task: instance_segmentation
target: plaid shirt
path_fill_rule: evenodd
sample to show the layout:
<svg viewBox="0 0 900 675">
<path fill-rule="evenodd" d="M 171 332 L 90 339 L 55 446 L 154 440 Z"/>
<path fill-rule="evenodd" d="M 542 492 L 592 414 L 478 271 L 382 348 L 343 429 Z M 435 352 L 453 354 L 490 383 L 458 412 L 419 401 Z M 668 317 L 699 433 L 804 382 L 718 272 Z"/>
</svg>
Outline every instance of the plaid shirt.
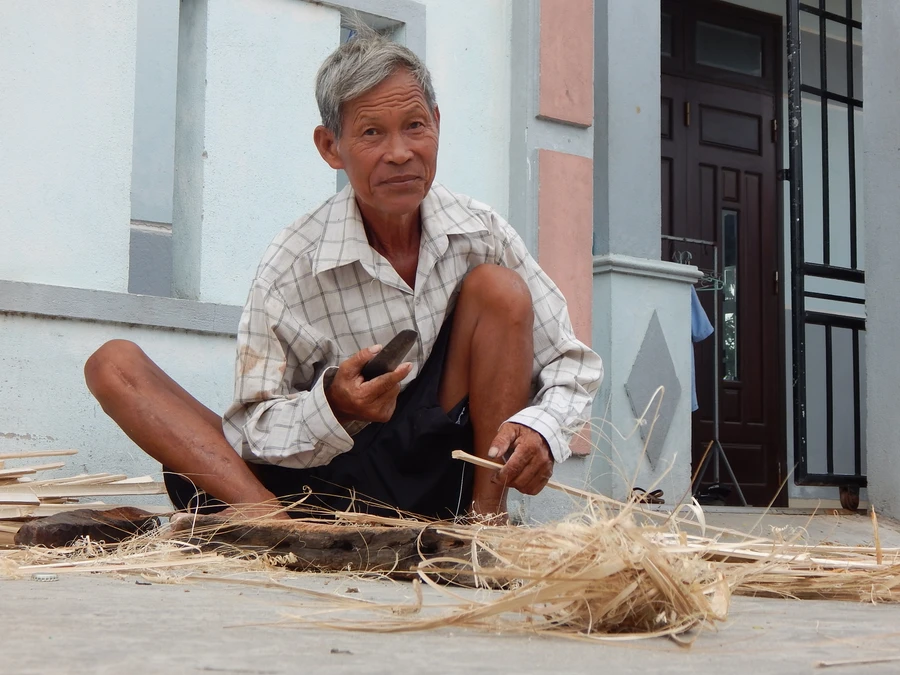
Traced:
<svg viewBox="0 0 900 675">
<path fill-rule="evenodd" d="M 533 428 L 545 438 L 557 462 L 570 456 L 568 442 L 574 429 L 579 427 L 604 374 L 600 358 L 574 337 L 563 295 L 536 263 L 513 228 L 487 206 L 434 184 L 421 205 L 422 233 L 415 289 L 408 287 L 386 259 L 369 246 L 352 188 L 348 187 L 280 233 L 267 250 L 252 285 L 239 327 L 234 402 L 224 416 L 224 434 L 243 459 L 301 469 L 324 464 L 353 446 L 353 437 L 366 423 L 351 423 L 345 428 L 337 421 L 325 397 L 325 374 L 353 354 L 373 344 L 386 344 L 400 329 L 413 328 L 420 337 L 406 358 L 414 365 L 403 387 L 417 375 L 432 349 L 445 317 L 453 310 L 465 274 L 481 263 L 499 264 L 517 271 L 529 285 L 534 304 L 533 403 L 508 420 Z"/>
</svg>

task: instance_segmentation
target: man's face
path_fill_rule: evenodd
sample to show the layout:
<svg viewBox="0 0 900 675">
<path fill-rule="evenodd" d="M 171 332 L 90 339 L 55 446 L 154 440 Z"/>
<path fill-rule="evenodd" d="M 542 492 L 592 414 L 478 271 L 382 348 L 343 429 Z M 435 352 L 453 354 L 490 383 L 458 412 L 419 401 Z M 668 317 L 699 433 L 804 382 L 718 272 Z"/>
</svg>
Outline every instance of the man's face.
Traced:
<svg viewBox="0 0 900 675">
<path fill-rule="evenodd" d="M 316 131 L 315 140 L 320 152 L 332 168 L 345 170 L 363 211 L 388 216 L 402 216 L 415 212 L 428 192 L 435 177 L 439 134 L 439 113 L 436 108 L 432 116 L 420 86 L 407 70 L 400 69 L 372 90 L 344 104 L 342 114 L 342 137 L 336 141 L 332 133 L 320 126 Z"/>
</svg>

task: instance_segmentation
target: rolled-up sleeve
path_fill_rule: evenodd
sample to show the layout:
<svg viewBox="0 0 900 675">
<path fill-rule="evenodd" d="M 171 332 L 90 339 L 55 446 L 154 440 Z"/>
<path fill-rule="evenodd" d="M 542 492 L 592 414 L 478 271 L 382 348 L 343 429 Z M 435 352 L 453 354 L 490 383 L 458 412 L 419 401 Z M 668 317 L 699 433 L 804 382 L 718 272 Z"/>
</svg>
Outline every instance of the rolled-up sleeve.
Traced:
<svg viewBox="0 0 900 675">
<path fill-rule="evenodd" d="M 535 392 L 531 405 L 510 418 L 508 422 L 519 423 L 535 430 L 545 438 L 556 461 L 560 463 L 570 456 L 569 442 L 576 431 L 580 430 L 590 417 L 590 406 L 603 378 L 603 365 L 599 356 L 575 337 L 564 297 L 556 285 L 538 265 L 528 252 L 524 243 L 509 224 L 495 215 L 493 226 L 500 239 L 497 262 L 518 272 L 527 283 L 532 296 L 534 311 L 534 343 L 533 384 Z"/>
<path fill-rule="evenodd" d="M 234 402 L 224 416 L 223 428 L 230 443 L 244 460 L 275 464 L 291 468 L 306 468 L 326 464 L 334 457 L 352 448 L 354 441 L 334 415 L 325 396 L 325 383 L 330 350 L 326 339 L 312 334 L 289 312 L 283 299 L 276 290 L 254 283 L 242 316 L 238 333 L 238 352 L 236 361 Z"/>
</svg>

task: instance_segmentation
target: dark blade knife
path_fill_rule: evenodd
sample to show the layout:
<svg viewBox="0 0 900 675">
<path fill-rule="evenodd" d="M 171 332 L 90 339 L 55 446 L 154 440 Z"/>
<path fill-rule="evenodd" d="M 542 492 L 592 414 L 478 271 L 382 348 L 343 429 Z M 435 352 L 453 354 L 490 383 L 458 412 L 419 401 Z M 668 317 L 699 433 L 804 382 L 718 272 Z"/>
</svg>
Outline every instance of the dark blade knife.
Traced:
<svg viewBox="0 0 900 675">
<path fill-rule="evenodd" d="M 361 372 L 363 379 L 367 381 L 396 369 L 401 363 L 418 338 L 416 330 L 406 329 L 399 332 L 377 355 L 364 366 Z"/>
</svg>

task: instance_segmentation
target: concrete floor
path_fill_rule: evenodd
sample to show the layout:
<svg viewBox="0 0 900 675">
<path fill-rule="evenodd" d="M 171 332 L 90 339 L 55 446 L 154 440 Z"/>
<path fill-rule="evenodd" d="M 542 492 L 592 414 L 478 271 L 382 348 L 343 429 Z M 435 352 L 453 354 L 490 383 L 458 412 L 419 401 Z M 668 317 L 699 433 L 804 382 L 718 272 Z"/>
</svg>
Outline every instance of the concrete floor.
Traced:
<svg viewBox="0 0 900 675">
<path fill-rule="evenodd" d="M 602 644 L 535 636 L 503 636 L 475 630 L 447 629 L 417 633 L 385 635 L 343 632 L 301 626 L 286 615 L 308 615 L 324 606 L 312 599 L 284 590 L 205 581 L 180 584 L 138 584 L 133 576 L 61 574 L 57 582 L 39 583 L 28 579 L 0 581 L 0 673 L 14 675 L 29 673 L 239 673 L 266 675 L 297 673 L 565 673 L 623 673 L 627 672 L 752 674 L 803 673 L 821 670 L 820 662 L 831 663 L 825 673 L 900 673 L 900 605 L 886 605 L 735 598 L 728 622 L 716 632 L 704 632 L 689 650 L 664 639 Z M 812 538 L 859 545 L 872 536 L 867 517 L 842 517 L 769 514 L 760 528 L 805 526 Z M 394 602 L 413 600 L 410 584 L 381 581 L 363 581 L 324 575 L 288 575 L 286 584 L 343 596 L 351 586 L 360 592 L 345 597 Z M 759 519 L 758 513 L 709 514 L 716 525 L 750 527 Z M 900 528 L 883 522 L 881 535 L 884 546 L 900 546 Z"/>
</svg>

